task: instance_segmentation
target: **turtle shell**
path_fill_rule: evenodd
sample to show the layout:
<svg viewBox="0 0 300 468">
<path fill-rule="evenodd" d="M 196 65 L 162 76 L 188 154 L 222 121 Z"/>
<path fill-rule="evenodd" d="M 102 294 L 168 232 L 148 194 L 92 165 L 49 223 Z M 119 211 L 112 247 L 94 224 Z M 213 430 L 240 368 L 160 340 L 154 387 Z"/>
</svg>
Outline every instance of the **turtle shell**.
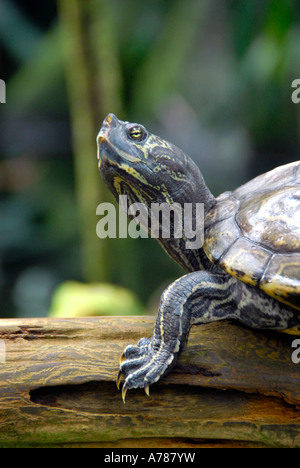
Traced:
<svg viewBox="0 0 300 468">
<path fill-rule="evenodd" d="M 295 309 L 300 310 L 300 160 L 277 168 L 267 173 L 260 175 L 233 192 L 227 192 L 219 196 L 216 204 L 209 212 L 205 221 L 205 234 L 204 249 L 206 254 L 211 261 L 218 264 L 227 272 L 242 281 L 259 288 L 272 297 L 290 306 Z"/>
</svg>

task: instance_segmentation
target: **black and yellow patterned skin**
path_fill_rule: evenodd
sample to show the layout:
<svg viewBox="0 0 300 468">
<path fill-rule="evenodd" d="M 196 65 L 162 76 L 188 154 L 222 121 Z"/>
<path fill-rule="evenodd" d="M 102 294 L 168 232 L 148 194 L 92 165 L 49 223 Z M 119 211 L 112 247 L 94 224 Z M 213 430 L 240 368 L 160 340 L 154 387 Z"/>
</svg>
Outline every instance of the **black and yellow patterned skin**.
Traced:
<svg viewBox="0 0 300 468">
<path fill-rule="evenodd" d="M 172 237 L 158 239 L 163 248 L 187 272 L 163 291 L 156 321 L 151 339 L 143 338 L 134 346 L 128 346 L 124 352 L 117 381 L 118 386 L 124 378 L 122 393 L 124 400 L 127 389 L 142 387 L 148 393 L 150 384 L 155 382 L 175 365 L 177 356 L 186 342 L 191 326 L 218 320 L 231 319 L 254 328 L 276 330 L 297 335 L 300 331 L 300 161 L 292 163 L 275 169 L 254 179 L 233 192 L 227 192 L 215 198 L 208 189 L 197 165 L 176 146 L 148 132 L 143 126 L 118 120 L 113 114 L 109 114 L 104 121 L 97 139 L 99 167 L 102 178 L 117 199 L 121 195 L 127 195 L 129 205 L 135 202 L 142 202 L 150 208 L 152 203 L 194 203 L 203 203 L 205 216 L 205 234 L 203 247 L 196 249 L 186 249 L 186 239 Z"/>
</svg>

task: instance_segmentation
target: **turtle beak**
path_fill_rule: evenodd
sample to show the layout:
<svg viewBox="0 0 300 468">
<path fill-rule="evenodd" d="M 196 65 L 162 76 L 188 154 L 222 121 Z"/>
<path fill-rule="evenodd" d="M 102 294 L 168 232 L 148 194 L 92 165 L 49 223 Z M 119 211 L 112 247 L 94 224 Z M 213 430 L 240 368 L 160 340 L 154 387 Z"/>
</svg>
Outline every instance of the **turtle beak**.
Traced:
<svg viewBox="0 0 300 468">
<path fill-rule="evenodd" d="M 100 153 L 101 149 L 101 144 L 106 141 L 107 141 L 105 137 L 102 134 L 101 136 L 101 131 L 100 131 L 97 137 L 97 154 L 98 164 L 99 170 L 102 162 L 102 158 Z"/>
<path fill-rule="evenodd" d="M 97 137 L 97 158 L 99 162 L 101 162 L 100 153 L 101 145 L 104 141 L 108 141 L 107 140 L 101 133 L 101 131 L 100 131 Z"/>
<path fill-rule="evenodd" d="M 111 114 L 108 114 L 104 120 L 100 130 L 97 136 L 97 158 L 99 162 L 99 166 L 101 163 L 101 157 L 100 152 L 101 144 L 106 141 L 108 144 L 109 140 L 109 131 L 111 127 L 116 125 L 116 123 L 118 120 L 114 114 L 110 113 Z"/>
</svg>

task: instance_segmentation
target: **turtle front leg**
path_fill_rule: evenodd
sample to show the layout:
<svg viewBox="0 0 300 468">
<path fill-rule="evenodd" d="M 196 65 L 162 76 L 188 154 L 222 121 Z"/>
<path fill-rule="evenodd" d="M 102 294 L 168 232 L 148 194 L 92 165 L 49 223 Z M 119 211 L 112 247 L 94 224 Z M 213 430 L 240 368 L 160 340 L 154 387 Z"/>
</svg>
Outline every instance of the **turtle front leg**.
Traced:
<svg viewBox="0 0 300 468">
<path fill-rule="evenodd" d="M 136 388 L 145 388 L 146 393 L 149 394 L 149 385 L 157 381 L 174 366 L 179 352 L 186 342 L 191 326 L 226 319 L 233 319 L 245 325 L 253 328 L 285 330 L 299 324 L 299 320 L 295 311 L 265 294 L 260 290 L 241 282 L 226 273 L 220 272 L 196 271 L 183 276 L 170 285 L 162 294 L 158 314 L 151 339 L 143 338 L 134 346 L 128 346 L 124 351 L 117 381 L 117 386 L 124 377 L 122 395 L 124 400 L 127 389 Z"/>
<path fill-rule="evenodd" d="M 151 339 L 143 338 L 134 346 L 127 346 L 122 356 L 117 382 L 118 389 L 121 381 L 124 377 L 122 392 L 123 401 L 125 401 L 126 390 L 134 388 L 144 388 L 147 394 L 149 393 L 149 386 L 157 381 L 175 365 L 179 352 L 186 342 L 190 328 L 195 323 L 203 323 L 228 318 L 233 315 L 231 285 L 236 283 L 235 279 L 225 274 L 215 274 L 204 271 L 196 271 L 188 274 L 180 278 L 170 285 L 162 294 L 158 314 Z"/>
</svg>

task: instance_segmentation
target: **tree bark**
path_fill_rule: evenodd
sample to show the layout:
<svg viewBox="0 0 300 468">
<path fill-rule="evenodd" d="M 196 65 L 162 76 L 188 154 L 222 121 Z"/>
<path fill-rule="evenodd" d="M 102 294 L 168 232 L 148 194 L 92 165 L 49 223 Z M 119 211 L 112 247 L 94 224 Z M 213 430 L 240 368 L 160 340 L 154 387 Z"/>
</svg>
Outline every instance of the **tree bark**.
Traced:
<svg viewBox="0 0 300 468">
<path fill-rule="evenodd" d="M 192 328 L 188 344 L 181 354 L 177 365 L 172 372 L 150 388 L 150 398 L 141 390 L 132 390 L 127 393 L 125 406 L 115 384 L 120 355 L 127 344 L 134 343 L 143 336 L 151 336 L 154 317 L 99 317 L 74 319 L 1 319 L 0 324 L 0 447 L 84 446 L 89 447 L 238 447 L 277 447 L 300 447 L 300 364 L 294 364 L 291 359 L 293 337 L 269 332 L 257 332 L 226 322 L 213 323 Z"/>
</svg>

